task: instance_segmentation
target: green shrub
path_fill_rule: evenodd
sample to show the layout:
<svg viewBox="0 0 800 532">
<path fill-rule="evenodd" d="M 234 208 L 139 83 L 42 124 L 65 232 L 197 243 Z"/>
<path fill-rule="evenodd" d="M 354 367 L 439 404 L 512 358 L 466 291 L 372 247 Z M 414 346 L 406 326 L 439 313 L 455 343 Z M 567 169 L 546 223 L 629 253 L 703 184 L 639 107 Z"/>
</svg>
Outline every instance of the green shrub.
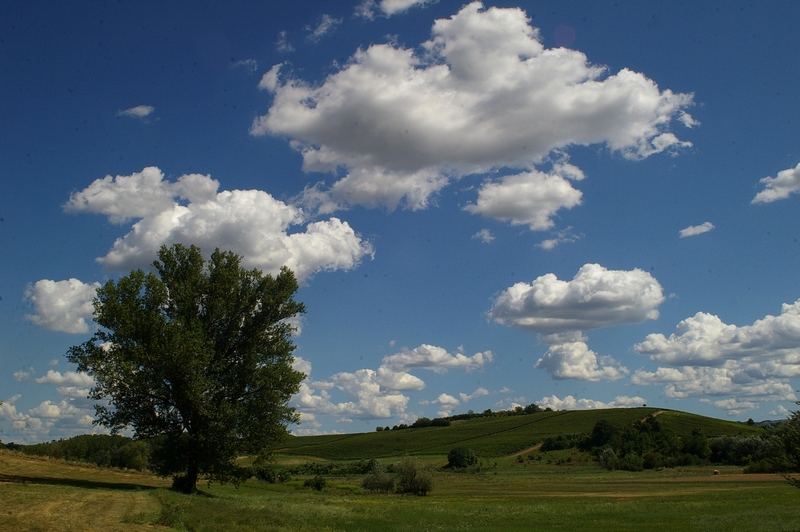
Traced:
<svg viewBox="0 0 800 532">
<path fill-rule="evenodd" d="M 387 472 L 385 467 L 374 459 L 370 461 L 370 468 L 369 472 L 362 481 L 362 488 L 372 492 L 384 493 L 388 493 L 394 490 L 395 484 L 394 480 Z"/>
<path fill-rule="evenodd" d="M 783 460 L 765 459 L 754 462 L 744 467 L 742 471 L 746 474 L 773 473 L 784 473 L 790 470 Z"/>
<path fill-rule="evenodd" d="M 432 488 L 432 480 L 429 474 L 423 471 L 416 460 L 409 458 L 405 458 L 399 463 L 395 465 L 394 469 L 397 475 L 397 481 L 396 488 L 399 493 L 405 493 L 423 496 L 427 494 Z"/>
<path fill-rule="evenodd" d="M 276 483 L 278 480 L 278 474 L 274 467 L 267 465 L 259 465 L 254 468 L 254 476 L 260 480 L 272 484 Z"/>
<path fill-rule="evenodd" d="M 448 463 L 446 467 L 451 468 L 460 468 L 462 469 L 477 464 L 477 457 L 472 449 L 465 447 L 456 447 L 448 452 Z"/>
<path fill-rule="evenodd" d="M 320 475 L 317 475 L 311 479 L 307 479 L 303 482 L 305 487 L 310 487 L 318 491 L 322 491 L 326 487 L 327 483 L 326 478 Z"/>
</svg>

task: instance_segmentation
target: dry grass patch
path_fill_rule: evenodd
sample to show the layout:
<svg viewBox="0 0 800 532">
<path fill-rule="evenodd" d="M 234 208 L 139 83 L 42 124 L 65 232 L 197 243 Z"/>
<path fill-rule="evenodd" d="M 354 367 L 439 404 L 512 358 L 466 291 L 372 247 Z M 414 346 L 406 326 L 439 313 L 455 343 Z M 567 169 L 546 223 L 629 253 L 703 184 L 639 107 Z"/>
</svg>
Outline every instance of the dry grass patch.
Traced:
<svg viewBox="0 0 800 532">
<path fill-rule="evenodd" d="M 148 474 L 118 471 L 36 457 L 26 456 L 0 450 L 0 498 L 3 502 L 0 511 L 0 531 L 36 530 L 40 531 L 97 530 L 111 531 L 122 530 L 141 530 L 153 528 L 124 522 L 141 513 L 158 512 L 159 505 L 148 493 L 151 489 L 168 486 L 169 482 Z"/>
</svg>

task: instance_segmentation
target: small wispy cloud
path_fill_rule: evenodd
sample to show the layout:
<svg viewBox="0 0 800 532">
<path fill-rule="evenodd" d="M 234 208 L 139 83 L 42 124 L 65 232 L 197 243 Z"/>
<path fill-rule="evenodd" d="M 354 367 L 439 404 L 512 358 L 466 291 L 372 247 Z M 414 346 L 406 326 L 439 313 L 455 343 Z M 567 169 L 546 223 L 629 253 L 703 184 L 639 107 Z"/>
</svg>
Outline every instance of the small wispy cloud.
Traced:
<svg viewBox="0 0 800 532">
<path fill-rule="evenodd" d="M 487 244 L 492 242 L 496 238 L 489 229 L 484 228 L 479 231 L 472 236 L 472 239 L 480 240 L 483 243 Z"/>
<path fill-rule="evenodd" d="M 253 59 L 246 59 L 233 62 L 231 65 L 232 68 L 241 68 L 245 70 L 250 74 L 255 73 L 258 69 L 258 62 Z"/>
<path fill-rule="evenodd" d="M 322 14 L 315 28 L 307 25 L 306 30 L 310 32 L 306 39 L 312 42 L 318 42 L 323 37 L 333 32 L 338 25 L 342 23 L 343 19 L 337 19 L 327 14 Z"/>
<path fill-rule="evenodd" d="M 690 226 L 686 228 L 681 230 L 679 233 L 680 238 L 684 238 L 701 234 L 708 232 L 714 229 L 716 227 L 710 222 L 706 222 L 696 226 Z"/>
<path fill-rule="evenodd" d="M 295 50 L 294 46 L 288 41 L 288 31 L 280 31 L 278 35 L 278 39 L 275 44 L 277 52 L 285 53 L 289 53 Z"/>
<path fill-rule="evenodd" d="M 117 114 L 118 117 L 130 117 L 135 118 L 144 119 L 148 117 L 154 113 L 155 109 L 153 106 L 147 105 L 140 105 L 127 109 L 118 111 Z"/>
<path fill-rule="evenodd" d="M 572 233 L 572 228 L 571 226 L 557 232 L 554 238 L 545 240 L 536 245 L 538 247 L 545 250 L 551 250 L 561 244 L 574 242 L 581 238 L 581 236 Z"/>
</svg>

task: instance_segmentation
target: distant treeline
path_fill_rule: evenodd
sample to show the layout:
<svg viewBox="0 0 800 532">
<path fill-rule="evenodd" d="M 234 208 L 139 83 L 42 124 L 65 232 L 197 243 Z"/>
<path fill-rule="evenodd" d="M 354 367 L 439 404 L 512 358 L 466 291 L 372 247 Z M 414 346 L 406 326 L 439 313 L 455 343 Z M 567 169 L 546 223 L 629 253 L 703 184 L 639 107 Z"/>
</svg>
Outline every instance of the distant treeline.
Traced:
<svg viewBox="0 0 800 532">
<path fill-rule="evenodd" d="M 29 455 L 44 456 L 71 461 L 80 461 L 92 463 L 104 467 L 114 467 L 143 470 L 148 467 L 150 452 L 149 445 L 144 441 L 137 441 L 121 435 L 81 435 L 69 439 L 31 445 L 23 445 L 11 443 L 6 444 L 6 448 Z"/>
<path fill-rule="evenodd" d="M 524 407 L 518 406 L 511 410 L 505 410 L 493 412 L 490 408 L 479 413 L 469 410 L 467 413 L 432 419 L 425 417 L 418 418 L 415 422 L 410 425 L 404 424 L 395 425 L 391 428 L 387 426 L 384 427 L 378 426 L 375 431 L 401 430 L 411 428 L 436 427 L 445 427 L 450 426 L 452 421 L 463 420 L 486 417 L 499 417 L 523 415 L 533 414 L 545 411 L 552 411 L 550 407 L 543 409 L 534 403 Z"/>
<path fill-rule="evenodd" d="M 681 437 L 663 429 L 655 417 L 649 416 L 643 420 L 624 427 L 618 427 L 604 420 L 598 421 L 589 434 L 562 434 L 546 438 L 539 449 L 541 453 L 573 448 L 591 453 L 603 468 L 637 471 L 665 467 L 712 464 L 745 466 L 745 472 L 787 472 L 793 468 L 786 459 L 786 440 L 780 426 L 775 429 L 766 428 L 762 435 L 706 437 L 701 429 L 695 429 L 688 435 Z"/>
</svg>

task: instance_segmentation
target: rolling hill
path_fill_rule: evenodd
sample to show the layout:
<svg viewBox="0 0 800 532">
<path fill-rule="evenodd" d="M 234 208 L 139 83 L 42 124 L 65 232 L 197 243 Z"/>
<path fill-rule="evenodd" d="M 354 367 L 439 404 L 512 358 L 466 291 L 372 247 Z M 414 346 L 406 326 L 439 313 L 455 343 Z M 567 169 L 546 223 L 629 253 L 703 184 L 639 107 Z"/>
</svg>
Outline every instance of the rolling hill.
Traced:
<svg viewBox="0 0 800 532">
<path fill-rule="evenodd" d="M 759 435 L 764 429 L 743 423 L 728 421 L 677 411 L 646 407 L 572 411 L 546 411 L 524 415 L 484 417 L 455 421 L 448 427 L 430 427 L 348 434 L 309 436 L 291 436 L 275 450 L 280 454 L 313 457 L 332 460 L 350 460 L 408 455 L 445 455 L 455 446 L 468 446 L 482 457 L 497 457 L 506 456 L 531 448 L 548 437 L 563 434 L 589 433 L 598 421 L 604 420 L 620 428 L 655 414 L 663 430 L 671 432 L 680 437 L 689 435 L 695 429 L 701 429 L 707 437 L 731 435 Z"/>
</svg>

